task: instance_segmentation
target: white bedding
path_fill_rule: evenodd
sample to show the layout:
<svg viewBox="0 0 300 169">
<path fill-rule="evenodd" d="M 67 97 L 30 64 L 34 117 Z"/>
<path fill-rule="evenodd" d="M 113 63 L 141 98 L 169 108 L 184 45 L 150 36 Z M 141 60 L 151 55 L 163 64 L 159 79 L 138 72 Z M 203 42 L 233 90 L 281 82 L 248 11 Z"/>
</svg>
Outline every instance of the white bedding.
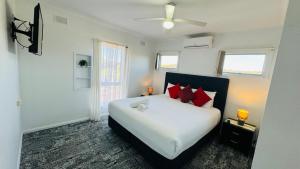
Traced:
<svg viewBox="0 0 300 169">
<path fill-rule="evenodd" d="M 214 128 L 219 122 L 221 115 L 219 110 L 215 108 L 205 108 L 197 107 L 191 104 L 182 103 L 178 100 L 172 99 L 165 95 L 156 95 L 154 96 L 148 96 L 141 98 L 131 98 L 114 101 L 109 104 L 109 112 L 110 116 L 125 128 L 151 148 L 163 156 L 169 159 L 174 159 L 181 153 L 193 145 Z M 148 109 L 142 112 L 130 107 L 131 102 L 132 103 L 147 98 L 148 100 Z"/>
</svg>

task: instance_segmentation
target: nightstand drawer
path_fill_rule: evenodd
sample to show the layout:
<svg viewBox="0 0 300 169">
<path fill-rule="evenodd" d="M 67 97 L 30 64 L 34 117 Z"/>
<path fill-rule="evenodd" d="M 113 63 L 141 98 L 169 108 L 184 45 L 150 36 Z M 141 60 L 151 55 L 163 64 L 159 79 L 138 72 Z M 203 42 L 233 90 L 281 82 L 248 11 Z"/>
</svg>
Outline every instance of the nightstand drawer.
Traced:
<svg viewBox="0 0 300 169">
<path fill-rule="evenodd" d="M 248 131 L 238 127 L 234 126 L 229 126 L 228 131 L 230 135 L 246 139 L 251 139 L 253 136 L 253 132 Z"/>
<path fill-rule="evenodd" d="M 242 138 L 238 136 L 233 135 L 229 135 L 231 136 L 228 136 L 223 139 L 223 143 L 225 143 L 233 147 L 242 151 L 243 152 L 248 153 L 251 148 L 252 144 L 252 139 L 248 140 Z"/>
<path fill-rule="evenodd" d="M 233 146 L 238 147 L 242 145 L 243 145 L 241 141 L 237 139 L 233 138 L 229 138 L 227 141 L 227 143 Z"/>
<path fill-rule="evenodd" d="M 231 135 L 236 136 L 238 137 L 243 135 L 243 133 L 236 131 L 231 131 L 231 133 L 230 131 Z"/>
<path fill-rule="evenodd" d="M 242 133 L 238 135 L 236 135 L 238 134 L 234 132 L 234 134 L 232 133 L 228 135 L 227 134 L 227 139 L 228 141 L 233 143 L 235 144 L 239 143 L 240 144 L 247 145 L 251 145 L 252 141 L 252 137 L 246 137 L 242 134 L 244 133 Z"/>
<path fill-rule="evenodd" d="M 251 137 L 253 133 L 254 132 L 246 130 L 241 127 L 235 126 L 228 123 L 224 123 L 223 126 L 223 130 L 227 132 L 231 132 L 229 133 L 237 136 L 249 137 L 249 136 Z"/>
</svg>

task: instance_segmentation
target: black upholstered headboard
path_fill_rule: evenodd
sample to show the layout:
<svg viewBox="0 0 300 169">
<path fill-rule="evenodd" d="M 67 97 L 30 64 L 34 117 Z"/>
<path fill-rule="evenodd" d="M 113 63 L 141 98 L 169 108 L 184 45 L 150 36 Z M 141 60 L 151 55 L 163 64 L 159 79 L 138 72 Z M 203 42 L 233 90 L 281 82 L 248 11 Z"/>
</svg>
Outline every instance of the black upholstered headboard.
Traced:
<svg viewBox="0 0 300 169">
<path fill-rule="evenodd" d="M 216 92 L 216 95 L 214 101 L 214 107 L 218 108 L 221 111 L 222 115 L 222 120 L 224 112 L 226 102 L 229 83 L 229 79 L 216 77 L 203 76 L 186 74 L 176 73 L 167 72 L 166 75 L 165 80 L 164 91 L 165 93 L 168 83 L 176 84 L 178 83 L 182 86 L 190 85 L 192 88 L 196 88 L 201 87 L 204 89 L 202 90 Z"/>
</svg>

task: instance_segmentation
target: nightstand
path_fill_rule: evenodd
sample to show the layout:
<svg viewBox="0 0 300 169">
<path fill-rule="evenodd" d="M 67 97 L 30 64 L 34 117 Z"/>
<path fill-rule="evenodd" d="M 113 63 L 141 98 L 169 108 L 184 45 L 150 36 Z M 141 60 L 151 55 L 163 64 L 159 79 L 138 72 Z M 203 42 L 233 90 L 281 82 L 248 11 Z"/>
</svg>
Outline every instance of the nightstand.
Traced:
<svg viewBox="0 0 300 169">
<path fill-rule="evenodd" d="M 151 96 L 155 94 L 153 94 L 149 95 L 148 93 L 144 93 L 140 95 L 141 97 L 146 96 Z"/>
<path fill-rule="evenodd" d="M 228 120 L 225 120 L 222 127 L 221 142 L 229 145 L 245 153 L 245 154 L 249 154 L 250 152 L 254 150 L 255 145 L 254 140 L 256 132 L 256 127 L 252 125 L 248 124 L 245 123 L 243 126 L 239 125 L 237 120 L 230 119 L 226 119 Z"/>
</svg>

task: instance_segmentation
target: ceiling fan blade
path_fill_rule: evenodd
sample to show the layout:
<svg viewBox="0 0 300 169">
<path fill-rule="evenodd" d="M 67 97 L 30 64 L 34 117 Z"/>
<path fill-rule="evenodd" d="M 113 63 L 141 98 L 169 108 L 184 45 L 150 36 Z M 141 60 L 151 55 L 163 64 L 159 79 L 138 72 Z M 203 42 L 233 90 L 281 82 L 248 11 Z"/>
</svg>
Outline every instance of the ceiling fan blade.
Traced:
<svg viewBox="0 0 300 169">
<path fill-rule="evenodd" d="M 174 13 L 175 12 L 175 8 L 176 4 L 171 2 L 165 5 L 166 14 L 166 18 L 170 20 L 173 19 Z"/>
<path fill-rule="evenodd" d="M 138 21 L 142 21 L 140 22 L 149 21 L 163 21 L 166 19 L 164 18 L 136 18 L 133 20 Z"/>
<path fill-rule="evenodd" d="M 174 22 L 181 23 L 185 23 L 194 25 L 203 27 L 207 25 L 207 23 L 205 22 L 198 21 L 194 20 L 184 19 L 174 19 Z"/>
</svg>

